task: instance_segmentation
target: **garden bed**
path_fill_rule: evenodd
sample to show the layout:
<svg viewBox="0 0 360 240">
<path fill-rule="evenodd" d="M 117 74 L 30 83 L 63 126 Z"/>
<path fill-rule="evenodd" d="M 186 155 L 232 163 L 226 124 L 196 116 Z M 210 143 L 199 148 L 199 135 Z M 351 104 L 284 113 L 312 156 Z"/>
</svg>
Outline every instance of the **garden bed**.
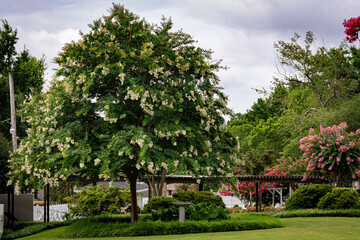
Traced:
<svg viewBox="0 0 360 240">
<path fill-rule="evenodd" d="M 183 222 L 173 221 L 169 222 L 155 221 L 150 221 L 140 222 L 133 224 L 116 221 L 116 218 L 110 219 L 106 219 L 106 222 L 100 222 L 96 219 L 91 218 L 78 220 L 68 227 L 63 237 L 71 238 L 102 237 L 142 236 L 161 235 L 187 234 L 194 233 L 224 232 L 229 231 L 237 231 L 261 229 L 277 228 L 282 227 L 280 220 L 275 218 L 263 216 L 239 215 L 230 220 L 216 221 L 187 221 Z"/>
</svg>

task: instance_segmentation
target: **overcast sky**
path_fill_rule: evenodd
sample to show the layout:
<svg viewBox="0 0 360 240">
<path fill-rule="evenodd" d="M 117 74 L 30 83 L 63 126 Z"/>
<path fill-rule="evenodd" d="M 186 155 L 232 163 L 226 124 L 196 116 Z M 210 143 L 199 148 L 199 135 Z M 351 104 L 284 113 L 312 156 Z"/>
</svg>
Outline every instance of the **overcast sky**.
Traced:
<svg viewBox="0 0 360 240">
<path fill-rule="evenodd" d="M 13 28 L 17 28 L 19 40 L 17 47 L 21 50 L 26 46 L 34 57 L 40 57 L 45 54 L 47 66 L 46 79 L 50 79 L 56 65 L 51 62 L 65 43 L 79 39 L 79 30 L 85 33 L 89 31 L 88 24 L 106 14 L 114 2 L 123 4 L 127 8 L 152 23 L 159 23 L 162 15 L 173 18 L 174 30 L 182 29 L 193 36 L 199 47 L 215 50 L 213 57 L 217 59 L 223 59 L 223 64 L 227 65 L 230 69 L 220 72 L 221 85 L 229 98 L 229 106 L 235 112 L 245 113 L 259 96 L 253 89 L 262 88 L 269 89 L 270 83 L 277 74 L 275 65 L 276 59 L 276 53 L 273 47 L 274 42 L 278 40 L 288 41 L 296 31 L 303 37 L 308 30 L 314 31 L 318 46 L 324 45 L 328 47 L 338 46 L 345 37 L 343 23 L 344 19 L 360 16 L 360 1 L 356 0 L 123 0 L 119 1 L 115 0 L 0 0 L 0 18 L 6 19 Z"/>
</svg>

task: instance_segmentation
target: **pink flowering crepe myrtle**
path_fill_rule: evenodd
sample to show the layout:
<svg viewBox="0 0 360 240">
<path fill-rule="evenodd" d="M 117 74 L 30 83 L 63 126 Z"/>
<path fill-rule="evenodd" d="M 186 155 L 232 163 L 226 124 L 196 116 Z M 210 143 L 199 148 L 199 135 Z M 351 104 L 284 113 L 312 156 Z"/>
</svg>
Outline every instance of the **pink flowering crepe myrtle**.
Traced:
<svg viewBox="0 0 360 240">
<path fill-rule="evenodd" d="M 347 35 L 346 40 L 347 40 L 351 43 L 357 40 L 358 38 L 358 33 L 360 29 L 360 17 L 356 18 L 351 18 L 348 20 L 344 20 L 343 24 L 346 29 L 345 30 L 345 34 Z"/>
<path fill-rule="evenodd" d="M 355 132 L 347 132 L 348 125 L 344 122 L 339 125 L 324 128 L 320 125 L 320 132 L 316 134 L 312 127 L 309 131 L 309 135 L 300 140 L 300 149 L 304 152 L 303 156 L 304 160 L 308 162 L 307 168 L 303 178 L 310 174 L 319 174 L 328 179 L 333 186 L 344 186 L 346 180 L 352 179 L 358 179 L 360 176 L 360 128 Z"/>
</svg>

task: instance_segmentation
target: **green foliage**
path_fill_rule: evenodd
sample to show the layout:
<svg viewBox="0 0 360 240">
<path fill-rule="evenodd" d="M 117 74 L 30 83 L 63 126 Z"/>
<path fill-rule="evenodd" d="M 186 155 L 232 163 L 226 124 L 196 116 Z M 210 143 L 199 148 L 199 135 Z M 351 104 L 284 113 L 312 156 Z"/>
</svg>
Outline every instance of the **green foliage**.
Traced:
<svg viewBox="0 0 360 240">
<path fill-rule="evenodd" d="M 156 220 L 165 221 L 174 221 L 179 220 L 179 208 L 175 206 L 171 206 L 167 208 L 166 208 L 156 211 L 157 210 L 152 210 L 150 219 L 153 221 L 158 221 Z M 187 219 L 189 218 L 184 217 Z"/>
<path fill-rule="evenodd" d="M 185 192 L 177 192 L 173 194 L 173 198 L 177 199 L 179 201 L 190 202 L 194 204 L 202 203 L 203 202 L 208 204 L 209 205 L 215 204 L 216 205 L 225 208 L 225 205 L 221 197 L 210 192 L 204 191 L 198 191 L 200 192 L 194 191 L 189 191 Z"/>
<path fill-rule="evenodd" d="M 358 192 L 354 189 L 348 188 L 335 188 L 330 192 L 329 192 L 324 196 L 322 197 L 318 203 L 317 207 L 321 209 L 349 209 L 360 208 L 359 196 Z"/>
<path fill-rule="evenodd" d="M 66 199 L 69 204 L 69 212 L 63 217 L 73 219 L 71 218 L 85 217 L 103 214 L 104 213 L 115 213 L 119 214 L 122 213 L 121 208 L 125 207 L 130 201 L 130 194 L 127 189 L 123 189 L 116 187 L 107 187 L 100 185 L 98 186 L 94 186 L 87 189 L 83 189 L 77 194 Z"/>
<path fill-rule="evenodd" d="M 3 194 L 7 185 L 7 180 L 9 179 L 7 175 L 7 174 L 9 170 L 8 166 L 8 162 L 10 147 L 8 142 L 1 132 L 0 133 L 0 176 L 2 176 L 0 179 L 0 192 Z"/>
<path fill-rule="evenodd" d="M 304 217 L 356 217 L 360 217 L 360 210 L 358 209 L 342 209 L 332 210 L 312 209 L 298 209 L 300 210 L 284 211 L 280 212 L 273 215 L 274 217 L 283 218 Z"/>
<path fill-rule="evenodd" d="M 7 240 L 20 238 L 35 234 L 45 230 L 68 225 L 72 223 L 72 221 L 63 221 L 61 222 L 46 222 L 48 223 L 40 222 L 26 222 L 15 223 L 14 228 L 12 229 L 4 229 L 3 235 L 1 239 L 3 240 Z"/>
<path fill-rule="evenodd" d="M 318 105 L 320 109 L 325 110 L 332 99 L 334 99 L 337 95 L 351 90 L 348 79 L 355 75 L 355 73 L 351 67 L 348 45 L 343 44 L 336 48 L 317 47 L 315 53 L 312 52 L 315 38 L 313 32 L 307 32 L 304 41 L 304 47 L 298 43 L 300 36 L 296 33 L 290 42 L 278 41 L 274 45 L 279 57 L 278 58 L 283 70 L 283 79 L 278 79 L 279 82 L 286 84 L 291 87 L 304 86 L 309 87 L 316 96 L 317 104 L 312 106 L 317 109 Z"/>
<path fill-rule="evenodd" d="M 186 212 L 188 215 L 188 219 L 196 221 L 200 221 L 205 220 L 210 221 L 225 220 L 230 219 L 230 211 L 220 206 L 214 204 L 210 205 L 209 205 L 204 202 L 200 202 L 202 203 L 194 204 L 190 205 L 187 209 L 186 207 Z"/>
<path fill-rule="evenodd" d="M 159 221 L 153 222 L 152 221 L 140 222 L 134 224 L 122 223 L 104 223 L 94 222 L 90 219 L 82 219 L 69 226 L 63 237 L 72 238 L 99 237 L 112 237 L 141 236 L 164 235 L 199 233 L 214 232 L 239 231 L 261 229 L 268 229 L 270 228 L 283 227 L 279 219 L 261 216 L 247 216 L 230 220 L 216 221 L 208 222 L 210 221 L 192 221 L 178 222 L 174 221 L 166 222 Z"/>
<path fill-rule="evenodd" d="M 305 209 L 312 208 L 316 208 L 318 203 L 321 198 L 331 191 L 331 187 L 330 185 L 322 184 L 310 184 L 312 185 L 304 186 L 300 186 L 291 196 L 285 203 L 286 210 Z"/>
<path fill-rule="evenodd" d="M 173 202 L 177 201 L 176 199 L 171 197 L 158 196 L 156 197 L 152 197 L 144 207 L 144 208 L 142 211 L 142 213 L 151 213 L 151 210 L 160 210 L 170 208 L 172 205 L 173 207 Z"/>
</svg>

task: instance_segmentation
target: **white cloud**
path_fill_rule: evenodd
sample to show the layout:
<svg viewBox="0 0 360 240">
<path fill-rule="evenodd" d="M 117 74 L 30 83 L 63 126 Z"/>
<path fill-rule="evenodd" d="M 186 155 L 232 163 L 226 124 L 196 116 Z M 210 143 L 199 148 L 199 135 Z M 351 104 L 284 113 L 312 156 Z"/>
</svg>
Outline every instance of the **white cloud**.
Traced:
<svg viewBox="0 0 360 240">
<path fill-rule="evenodd" d="M 230 101 L 229 105 L 236 112 L 245 112 L 259 96 L 252 88 L 269 88 L 270 82 L 276 74 L 275 62 L 276 56 L 273 43 L 278 40 L 289 41 L 295 31 L 303 35 L 311 29 L 319 40 L 319 45 L 335 46 L 339 44 L 345 37 L 342 23 L 345 18 L 355 17 L 359 16 L 360 1 L 346 0 L 291 0 L 194 0 L 121 0 L 125 7 L 152 23 L 159 23 L 162 15 L 173 18 L 174 30 L 182 29 L 193 36 L 198 41 L 197 45 L 203 48 L 214 50 L 213 59 L 223 59 L 223 63 L 231 68 L 219 73 L 224 92 L 229 95 Z M 89 0 L 85 1 L 71 0 L 18 0 L 14 1 L 0 0 L 0 13 L 2 17 L 8 20 L 10 25 L 18 27 L 19 48 L 26 46 L 34 56 L 40 57 L 45 53 L 48 65 L 47 76 L 48 80 L 55 66 L 51 61 L 66 43 L 79 38 L 78 31 L 89 32 L 88 25 L 94 20 L 102 17 L 112 5 L 113 0 Z"/>
<path fill-rule="evenodd" d="M 53 69 L 57 67 L 52 60 L 56 57 L 58 53 L 65 44 L 71 42 L 72 40 L 76 41 L 80 39 L 79 30 L 70 28 L 58 31 L 54 33 L 50 33 L 45 30 L 25 32 L 21 27 L 17 27 L 19 39 L 18 44 L 18 49 L 25 45 L 27 49 L 29 49 L 32 55 L 40 59 L 44 55 L 45 55 L 47 67 L 45 74 L 46 81 L 49 81 L 54 72 L 53 73 Z"/>
</svg>

